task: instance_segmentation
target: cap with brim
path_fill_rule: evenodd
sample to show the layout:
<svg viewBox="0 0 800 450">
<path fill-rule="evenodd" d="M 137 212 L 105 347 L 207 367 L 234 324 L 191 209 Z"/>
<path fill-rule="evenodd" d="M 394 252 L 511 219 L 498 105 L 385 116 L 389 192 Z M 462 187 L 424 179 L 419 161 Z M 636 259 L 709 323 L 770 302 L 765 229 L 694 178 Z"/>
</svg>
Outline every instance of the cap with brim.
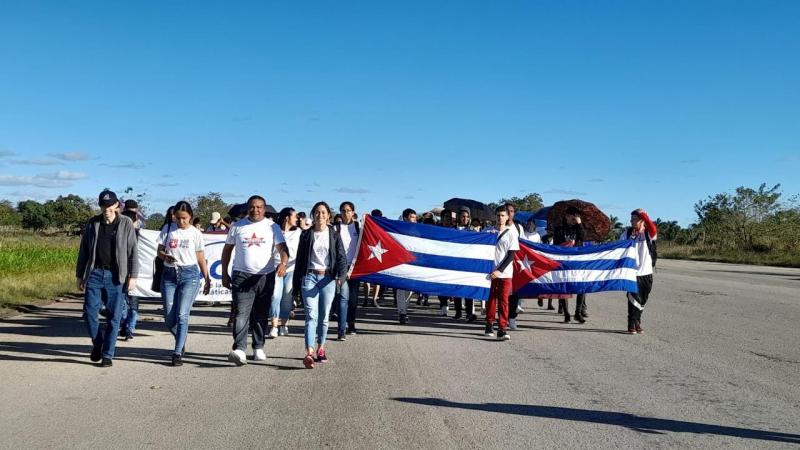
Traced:
<svg viewBox="0 0 800 450">
<path fill-rule="evenodd" d="M 210 222 L 212 224 L 216 224 L 221 218 L 221 214 L 218 212 L 212 212 L 212 214 Z"/>
<path fill-rule="evenodd" d="M 100 193 L 98 200 L 99 207 L 106 207 L 111 206 L 118 203 L 118 199 L 116 195 L 113 191 L 105 190 Z"/>
</svg>

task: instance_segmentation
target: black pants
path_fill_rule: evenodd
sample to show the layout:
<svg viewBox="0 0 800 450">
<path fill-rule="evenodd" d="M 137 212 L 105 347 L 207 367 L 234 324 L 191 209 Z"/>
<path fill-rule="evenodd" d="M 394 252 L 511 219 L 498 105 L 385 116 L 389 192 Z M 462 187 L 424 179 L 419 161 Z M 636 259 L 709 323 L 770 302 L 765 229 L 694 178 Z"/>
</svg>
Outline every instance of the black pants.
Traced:
<svg viewBox="0 0 800 450">
<path fill-rule="evenodd" d="M 468 316 L 474 314 L 474 304 L 472 299 L 463 299 L 463 305 L 462 302 L 462 298 L 455 297 L 453 300 L 456 314 L 461 314 L 464 306 L 466 306 L 466 315 Z"/>
<path fill-rule="evenodd" d="M 577 294 L 576 297 L 575 315 L 579 315 L 577 314 L 583 315 L 583 314 L 586 310 L 586 294 Z"/>
<path fill-rule="evenodd" d="M 252 345 L 253 349 L 264 348 L 266 324 L 275 282 L 275 271 L 268 274 L 250 274 L 243 272 L 235 271 L 231 278 L 233 306 L 235 313 L 235 320 L 233 332 L 234 343 L 233 350 L 246 350 L 247 336 L 251 329 L 253 341 Z"/>
<path fill-rule="evenodd" d="M 442 296 L 438 296 L 439 304 L 440 304 L 440 308 L 443 308 L 447 307 L 451 298 L 452 297 Z"/>
<path fill-rule="evenodd" d="M 519 303 L 520 297 L 514 294 L 510 294 L 508 299 L 509 303 L 509 319 L 516 319 L 518 314 L 517 315 L 517 310 Z"/>
<path fill-rule="evenodd" d="M 347 322 L 350 324 L 354 324 L 356 319 L 356 315 L 358 304 L 359 289 L 360 281 L 356 280 L 347 280 L 349 295 L 348 299 Z"/>
<path fill-rule="evenodd" d="M 637 276 L 638 293 L 627 293 L 628 303 L 628 318 L 629 326 L 641 321 L 642 312 L 651 292 L 653 283 L 653 275 Z M 641 309 L 635 305 L 636 302 L 641 308 Z"/>
</svg>

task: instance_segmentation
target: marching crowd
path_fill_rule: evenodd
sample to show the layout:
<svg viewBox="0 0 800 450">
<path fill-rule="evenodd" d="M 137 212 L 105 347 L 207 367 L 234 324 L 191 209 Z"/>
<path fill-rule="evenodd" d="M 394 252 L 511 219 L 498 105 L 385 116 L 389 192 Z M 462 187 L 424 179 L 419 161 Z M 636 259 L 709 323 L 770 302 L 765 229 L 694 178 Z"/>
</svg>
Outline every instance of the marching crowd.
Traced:
<svg viewBox="0 0 800 450">
<path fill-rule="evenodd" d="M 247 364 L 247 335 L 251 335 L 252 359 L 265 361 L 265 340 L 289 334 L 288 323 L 293 314 L 297 297 L 304 312 L 304 366 L 310 369 L 329 360 L 326 348 L 330 317 L 336 321 L 338 341 L 357 333 L 359 281 L 351 277 L 361 231 L 353 202 L 342 202 L 336 215 L 325 201 L 314 204 L 310 218 L 290 207 L 269 215 L 265 198 L 253 194 L 242 208 L 230 210 L 230 220 L 215 212 L 207 231 L 227 233 L 222 253 L 222 285 L 232 291 L 231 318 L 233 344 L 228 359 L 238 366 Z M 90 358 L 104 367 L 112 366 L 118 334 L 127 340 L 134 337 L 138 306 L 136 298 L 127 294 L 135 288 L 139 272 L 137 237 L 139 225 L 136 202 L 126 201 L 123 211 L 115 193 L 106 189 L 98 195 L 101 213 L 88 221 L 82 234 L 76 270 L 78 288 L 84 292 L 84 316 L 93 345 Z M 485 225 L 471 216 L 470 208 L 441 210 L 439 223 L 431 212 L 418 217 L 413 209 L 404 209 L 401 221 L 427 223 L 460 230 L 497 232 L 489 300 L 485 304 L 485 335 L 509 341 L 509 330 L 515 330 L 517 314 L 522 310 L 521 299 L 512 293 L 513 257 L 519 249 L 519 239 L 565 246 L 583 246 L 584 232 L 580 210 L 570 207 L 563 222 L 554 224 L 545 236 L 537 232 L 532 220 L 523 225 L 515 221 L 515 206 L 507 204 L 495 208 L 495 222 Z M 172 366 L 180 366 L 185 353 L 191 308 L 202 287 L 207 294 L 211 284 L 204 251 L 202 227 L 188 202 L 181 200 L 168 210 L 157 240 L 158 245 L 152 289 L 162 295 L 165 324 L 176 340 L 171 357 Z M 619 239 L 635 239 L 639 265 L 637 269 L 638 293 L 628 293 L 628 334 L 642 333 L 641 316 L 652 286 L 657 228 L 644 211 L 638 209 L 631 212 L 631 225 Z M 564 321 L 584 323 L 588 317 L 585 294 L 577 294 L 573 316 L 567 310 L 568 293 L 537 298 L 538 304 L 554 310 L 552 300 L 558 300 L 559 313 L 564 313 Z M 439 296 L 440 315 L 447 317 L 451 303 L 455 310 L 454 320 L 478 321 L 474 300 Z M 415 294 L 419 305 L 428 305 L 428 295 L 395 288 L 393 296 L 400 324 L 409 323 L 408 306 Z M 364 304 L 377 307 L 388 289 L 364 283 Z M 372 210 L 371 216 L 383 216 L 380 210 Z M 101 325 L 100 315 L 107 317 L 105 326 Z"/>
</svg>

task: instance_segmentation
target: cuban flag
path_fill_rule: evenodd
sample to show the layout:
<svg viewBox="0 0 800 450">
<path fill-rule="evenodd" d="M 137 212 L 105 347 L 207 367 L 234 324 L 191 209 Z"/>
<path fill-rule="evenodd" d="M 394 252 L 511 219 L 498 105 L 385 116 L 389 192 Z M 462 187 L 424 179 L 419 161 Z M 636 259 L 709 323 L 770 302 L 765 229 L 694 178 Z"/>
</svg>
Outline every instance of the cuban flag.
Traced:
<svg viewBox="0 0 800 450">
<path fill-rule="evenodd" d="M 580 247 L 567 247 L 547 245 L 520 239 L 520 250 L 515 255 L 514 266 L 513 290 L 521 297 L 534 297 L 549 294 L 575 294 L 605 291 L 625 291 L 634 293 L 638 291 L 636 276 L 638 265 L 638 257 L 635 240 L 626 240 L 605 244 Z"/>
<path fill-rule="evenodd" d="M 488 299 L 491 280 L 488 275 L 493 270 L 495 242 L 497 238 L 496 234 L 474 232 L 400 221 L 366 215 L 355 264 L 351 276 L 365 282 L 376 283 L 383 286 L 435 295 L 469 298 L 484 301 Z"/>
</svg>

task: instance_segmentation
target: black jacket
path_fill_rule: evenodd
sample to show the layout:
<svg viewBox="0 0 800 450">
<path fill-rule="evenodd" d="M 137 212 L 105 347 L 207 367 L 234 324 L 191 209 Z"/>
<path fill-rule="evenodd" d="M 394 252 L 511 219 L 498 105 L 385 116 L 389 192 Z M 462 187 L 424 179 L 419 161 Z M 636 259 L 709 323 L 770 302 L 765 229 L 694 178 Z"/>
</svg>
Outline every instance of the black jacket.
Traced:
<svg viewBox="0 0 800 450">
<path fill-rule="evenodd" d="M 314 234 L 313 228 L 309 228 L 301 233 L 299 241 L 293 279 L 293 288 L 295 292 L 300 292 L 302 285 L 302 281 L 308 272 L 308 268 L 311 252 L 313 250 Z M 348 267 L 346 253 L 340 235 L 334 228 L 329 226 L 328 229 L 330 241 L 328 259 L 328 266 L 331 273 L 338 279 L 345 280 L 347 275 Z"/>
<path fill-rule="evenodd" d="M 574 247 L 582 247 L 585 236 L 583 224 L 579 224 L 571 225 L 564 223 L 562 225 L 556 226 L 552 233 L 553 245 L 561 245 L 567 241 L 575 241 Z"/>
</svg>

